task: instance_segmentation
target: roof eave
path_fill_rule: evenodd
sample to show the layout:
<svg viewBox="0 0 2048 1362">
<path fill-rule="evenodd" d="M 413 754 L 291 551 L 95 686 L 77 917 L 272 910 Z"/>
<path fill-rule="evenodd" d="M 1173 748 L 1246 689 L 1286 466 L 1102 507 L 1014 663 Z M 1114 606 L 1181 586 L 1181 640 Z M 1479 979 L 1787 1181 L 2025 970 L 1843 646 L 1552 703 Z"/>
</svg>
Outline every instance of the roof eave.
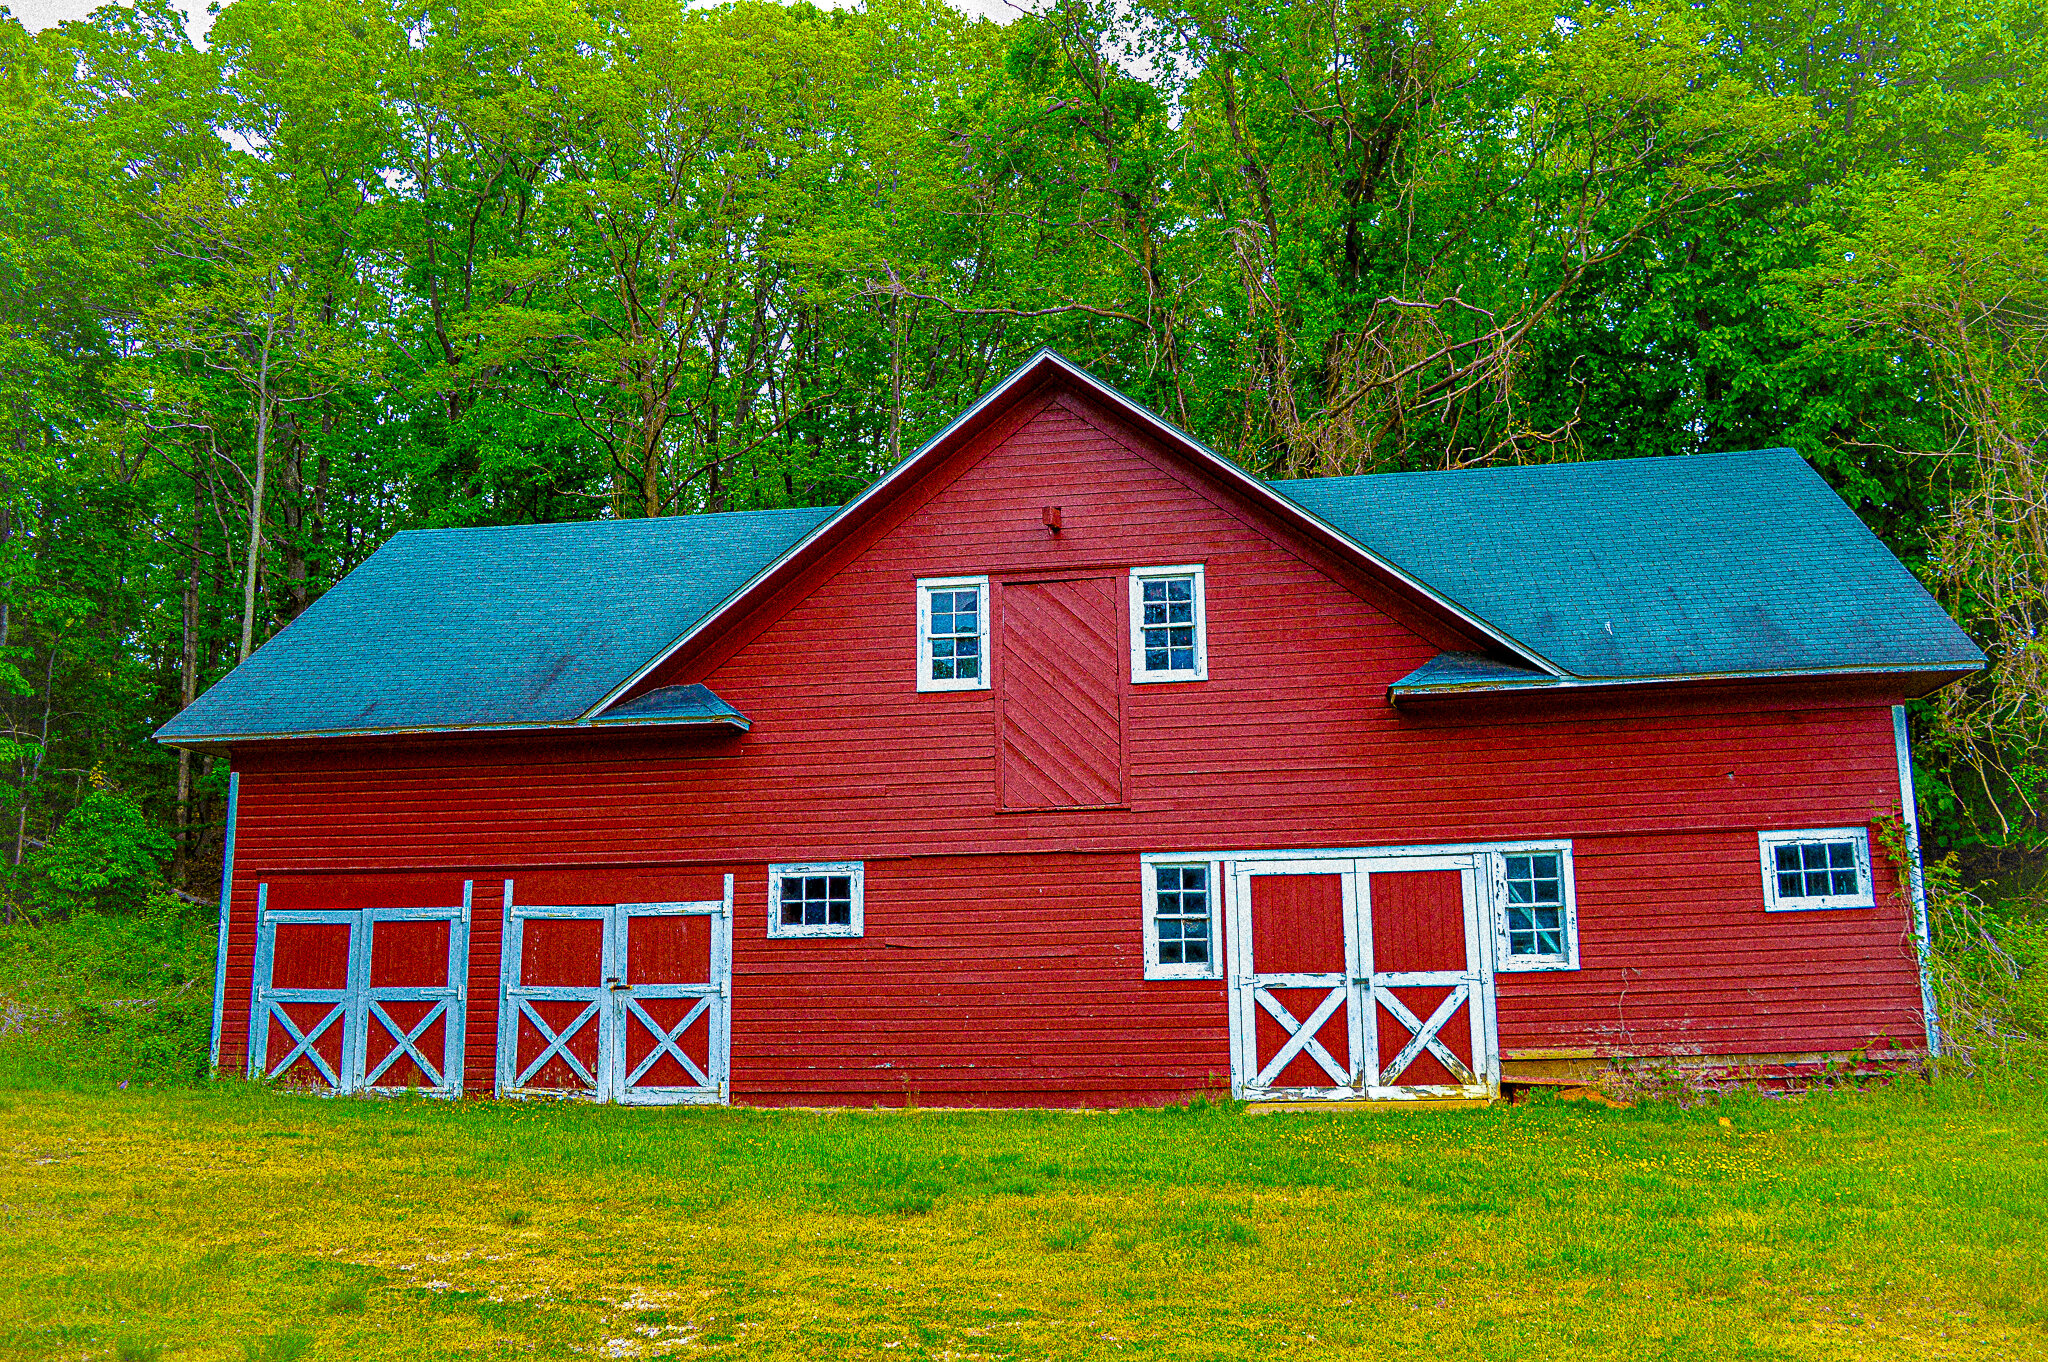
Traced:
<svg viewBox="0 0 2048 1362">
<path fill-rule="evenodd" d="M 1482 680 L 1411 685 L 1390 684 L 1387 691 L 1389 703 L 1398 707 L 1406 703 L 1493 695 L 1580 694 L 1658 687 L 1774 681 L 1843 679 L 1886 676 L 1927 678 L 1932 683 L 1917 694 L 1927 694 L 1981 670 L 1984 663 L 1948 662 L 1948 663 L 1749 670 L 1666 674 L 1624 677 L 1567 677 L 1536 680 Z"/>
<path fill-rule="evenodd" d="M 569 721 L 533 723 L 420 725 L 361 728 L 185 735 L 152 734 L 152 740 L 174 748 L 195 750 L 218 749 L 257 743 L 413 736 L 566 733 L 657 727 L 692 728 L 726 727 L 743 732 L 751 729 L 751 720 L 737 712 L 727 715 L 691 716 L 654 716 L 593 721 L 581 718 Z"/>
</svg>

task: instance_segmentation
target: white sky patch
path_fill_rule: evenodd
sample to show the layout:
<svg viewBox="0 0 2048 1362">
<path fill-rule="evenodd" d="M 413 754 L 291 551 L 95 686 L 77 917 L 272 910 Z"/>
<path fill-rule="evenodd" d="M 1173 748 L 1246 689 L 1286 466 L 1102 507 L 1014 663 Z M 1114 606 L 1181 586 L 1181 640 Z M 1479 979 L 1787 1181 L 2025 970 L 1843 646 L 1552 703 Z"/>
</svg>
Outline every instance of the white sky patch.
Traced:
<svg viewBox="0 0 2048 1362">
<path fill-rule="evenodd" d="M 95 0 L 9 0 L 3 7 L 30 31 L 40 31 L 67 22 L 84 19 L 101 5 Z M 967 14 L 991 18 L 999 22 L 1010 22 L 1025 13 L 1031 0 L 947 0 L 956 8 Z M 202 46 L 213 19 L 206 4 L 193 0 L 177 5 L 186 15 L 188 31 L 195 42 Z M 823 0 L 823 8 L 855 8 L 861 0 Z"/>
</svg>

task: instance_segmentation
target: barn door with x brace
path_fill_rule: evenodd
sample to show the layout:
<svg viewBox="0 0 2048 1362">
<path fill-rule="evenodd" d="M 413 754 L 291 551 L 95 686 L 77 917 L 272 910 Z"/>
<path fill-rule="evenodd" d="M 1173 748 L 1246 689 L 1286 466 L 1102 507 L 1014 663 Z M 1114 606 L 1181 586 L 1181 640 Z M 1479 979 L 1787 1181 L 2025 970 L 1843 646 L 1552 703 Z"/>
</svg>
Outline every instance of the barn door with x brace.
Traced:
<svg viewBox="0 0 2048 1362">
<path fill-rule="evenodd" d="M 725 876 L 723 900 L 559 906 L 516 904 L 507 885 L 497 1076 L 499 1093 L 511 1097 L 552 1096 L 636 1104 L 722 1103 L 729 1099 L 731 916 L 734 877 Z"/>
<path fill-rule="evenodd" d="M 418 1092 L 443 1097 L 459 1096 L 462 1083 L 471 882 L 464 882 L 463 903 L 444 907 L 269 910 L 267 883 L 258 889 L 259 930 L 251 1012 L 250 1074 L 334 1094 Z"/>
<path fill-rule="evenodd" d="M 1397 858 L 1293 857 L 1233 862 L 1226 867 L 1234 1093 L 1247 1101 L 1488 1096 L 1497 1086 L 1489 938 L 1481 930 L 1481 855 Z"/>
</svg>

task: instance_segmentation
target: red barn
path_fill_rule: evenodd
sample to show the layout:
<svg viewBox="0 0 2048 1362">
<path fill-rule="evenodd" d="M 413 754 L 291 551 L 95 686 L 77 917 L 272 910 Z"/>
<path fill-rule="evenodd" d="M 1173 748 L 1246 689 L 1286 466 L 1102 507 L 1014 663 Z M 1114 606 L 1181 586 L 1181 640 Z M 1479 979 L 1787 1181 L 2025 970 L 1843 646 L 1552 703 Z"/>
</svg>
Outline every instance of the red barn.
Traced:
<svg viewBox="0 0 2048 1362">
<path fill-rule="evenodd" d="M 1225 1087 L 1245 1099 L 1468 1097 L 1630 1056 L 1782 1072 L 1873 1047 L 1918 1054 L 1937 1042 L 1919 959 L 1923 914 L 1875 835 L 1883 820 L 1914 817 L 1902 705 L 1980 667 L 1982 655 L 1814 472 L 1791 450 L 1263 483 L 1053 354 L 1041 353 L 846 507 L 400 534 L 169 725 L 162 740 L 230 756 L 234 775 L 215 1015 L 218 1065 L 334 1089 L 770 1104 L 1097 1105 L 1165 1102 Z"/>
</svg>

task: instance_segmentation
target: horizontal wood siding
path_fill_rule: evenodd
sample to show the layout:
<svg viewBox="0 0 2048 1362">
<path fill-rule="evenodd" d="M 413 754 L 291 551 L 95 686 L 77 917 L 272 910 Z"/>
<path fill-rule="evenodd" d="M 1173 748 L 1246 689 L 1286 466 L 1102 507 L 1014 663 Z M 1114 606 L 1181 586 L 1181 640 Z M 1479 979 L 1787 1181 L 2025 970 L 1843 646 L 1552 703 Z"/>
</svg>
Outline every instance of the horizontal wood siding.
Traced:
<svg viewBox="0 0 2048 1362">
<path fill-rule="evenodd" d="M 476 879 L 468 1065 L 473 1090 L 489 1091 L 504 877 L 532 904 L 552 893 L 716 897 L 716 876 L 738 874 L 732 1085 L 742 1101 L 1102 1102 L 1175 1098 L 1228 1074 L 1222 984 L 1143 982 L 1137 853 L 1430 844 L 1544 836 L 1575 839 L 1583 970 L 1501 977 L 1503 1046 L 1729 1054 L 1853 1048 L 1885 1035 L 1916 1041 L 1918 995 L 1904 909 L 1882 869 L 1878 910 L 1765 915 L 1754 837 L 1758 829 L 1863 825 L 1899 810 L 1888 698 L 1826 689 L 1398 713 L 1385 687 L 1461 637 L 1418 616 L 1415 602 L 1334 562 L 1257 511 L 1206 491 L 1102 412 L 1062 397 L 1010 424 L 1003 442 L 963 457 L 785 594 L 649 683 L 703 680 L 755 722 L 744 736 L 621 734 L 244 751 L 223 1064 L 243 1047 L 257 884 L 330 885 L 425 873 L 438 885 Z M 992 692 L 916 692 L 915 579 L 959 573 L 1038 574 L 1174 563 L 1206 565 L 1209 681 L 1125 687 L 1126 809 L 1001 811 Z M 829 859 L 867 863 L 867 938 L 855 941 L 766 939 L 765 864 Z M 1057 537 L 1042 522 L 1045 505 L 1063 508 Z"/>
</svg>

